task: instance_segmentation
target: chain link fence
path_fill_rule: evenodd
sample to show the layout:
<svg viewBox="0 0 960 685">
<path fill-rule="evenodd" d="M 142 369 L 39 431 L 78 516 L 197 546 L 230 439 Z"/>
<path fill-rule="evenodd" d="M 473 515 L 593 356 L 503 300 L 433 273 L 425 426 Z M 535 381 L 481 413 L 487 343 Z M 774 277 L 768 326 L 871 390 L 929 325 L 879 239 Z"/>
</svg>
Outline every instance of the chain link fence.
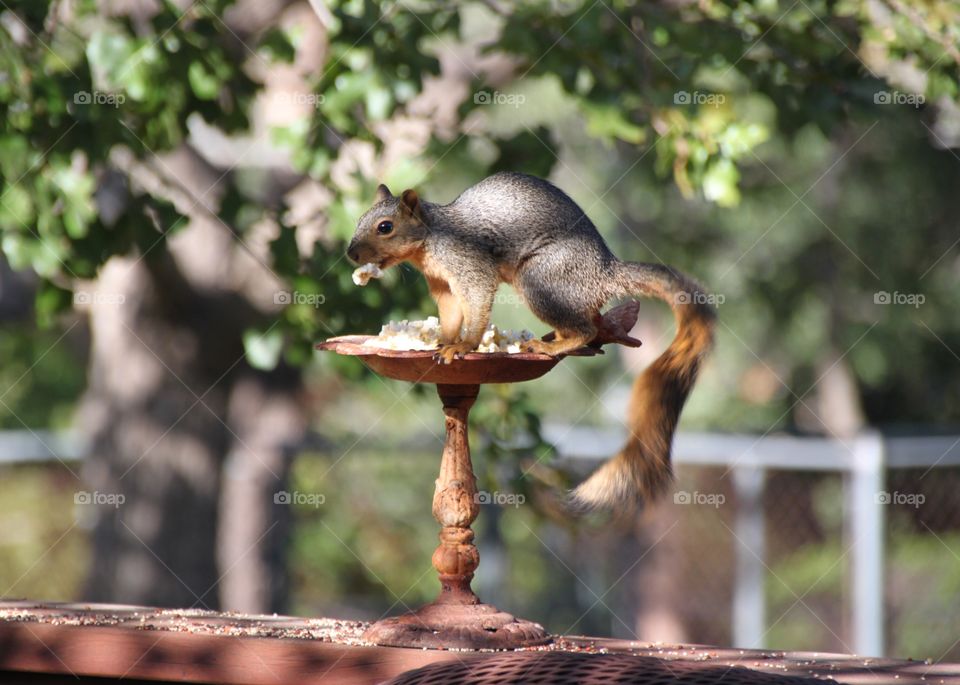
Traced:
<svg viewBox="0 0 960 685">
<path fill-rule="evenodd" d="M 709 644 L 898 656 L 941 661 L 960 660 L 960 507 L 960 439 L 948 437 L 883 438 L 872 433 L 846 442 L 822 439 L 715 435 L 681 435 L 676 446 L 677 478 L 672 495 L 654 507 L 630 534 L 646 542 L 641 567 L 630 570 L 629 590 L 619 592 L 620 609 L 611 611 L 610 629 L 619 636 L 650 640 L 683 640 Z M 568 459 L 591 461 L 613 452 L 621 438 L 615 431 L 573 430 L 562 450 Z"/>
<path fill-rule="evenodd" d="M 960 662 L 960 440 L 940 437 L 889 438 L 869 434 L 845 444 L 826 439 L 682 434 L 676 444 L 677 478 L 672 492 L 637 519 L 572 521 L 547 515 L 531 501 L 491 495 L 475 526 L 482 561 L 474 584 L 482 598 L 514 613 L 541 622 L 553 633 L 607 635 L 640 640 L 907 657 Z M 325 505 L 298 507 L 291 544 L 292 614 L 374 619 L 431 601 L 438 590 L 429 557 L 436 542 L 429 506 L 439 452 L 426 443 L 419 449 L 366 450 L 330 469 L 338 455 L 311 452 L 298 457 L 290 490 L 325 493 Z M 75 600 L 88 559 L 83 520 L 74 520 L 69 507 L 43 507 L 27 522 L 31 492 L 69 502 L 77 485 L 62 463 L 50 462 L 48 449 L 25 449 L 26 436 L 10 434 L 20 458 L 0 459 L 7 488 L 5 516 L 20 522 L 4 540 L 6 564 L 0 567 L 0 579 L 13 595 Z M 560 459 L 588 471 L 618 448 L 622 437 L 615 432 L 547 426 L 546 433 L 562 431 Z M 83 449 L 57 443 L 69 462 L 80 458 Z M 43 512 L 67 512 L 50 521 Z M 44 435 L 51 447 L 59 438 Z"/>
</svg>

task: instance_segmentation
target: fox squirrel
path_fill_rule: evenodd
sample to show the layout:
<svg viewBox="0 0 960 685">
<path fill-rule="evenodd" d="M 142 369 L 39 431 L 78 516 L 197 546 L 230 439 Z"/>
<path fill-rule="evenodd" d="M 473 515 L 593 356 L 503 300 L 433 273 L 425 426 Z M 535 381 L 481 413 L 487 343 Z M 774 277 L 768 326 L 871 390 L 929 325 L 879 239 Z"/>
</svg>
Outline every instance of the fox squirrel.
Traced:
<svg viewBox="0 0 960 685">
<path fill-rule="evenodd" d="M 596 336 L 599 311 L 610 298 L 638 294 L 659 298 L 671 305 L 679 327 L 671 345 L 636 379 L 628 411 L 629 439 L 621 452 L 598 469 L 572 492 L 573 505 L 585 509 L 623 509 L 661 493 L 671 482 L 670 448 L 679 414 L 712 342 L 715 313 L 699 285 L 669 266 L 621 261 L 613 254 L 583 210 L 561 190 L 546 180 L 518 173 L 496 173 L 469 188 L 447 206 L 422 201 L 414 190 L 406 190 L 397 198 L 381 183 L 374 204 L 360 219 L 346 255 L 357 264 L 373 263 L 383 269 L 406 260 L 425 275 L 430 293 L 438 305 L 442 343 L 436 357 L 445 363 L 476 349 L 487 326 L 498 283 L 508 282 L 521 294 L 534 314 L 556 330 L 552 341 L 530 340 L 525 351 L 561 355 L 587 344 Z"/>
</svg>

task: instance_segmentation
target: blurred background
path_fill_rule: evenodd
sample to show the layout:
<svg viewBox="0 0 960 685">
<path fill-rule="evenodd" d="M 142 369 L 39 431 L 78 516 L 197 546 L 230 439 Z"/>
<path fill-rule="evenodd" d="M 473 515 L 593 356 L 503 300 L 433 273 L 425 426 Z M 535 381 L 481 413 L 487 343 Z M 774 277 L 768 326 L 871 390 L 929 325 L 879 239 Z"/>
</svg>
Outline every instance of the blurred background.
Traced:
<svg viewBox="0 0 960 685">
<path fill-rule="evenodd" d="M 0 4 L 0 232 L 0 597 L 133 603 L 374 620 L 433 599 L 438 587 L 429 557 L 437 541 L 430 506 L 444 428 L 434 390 L 378 378 L 353 359 L 313 352 L 313 344 L 332 335 L 378 331 L 383 322 L 435 314 L 421 276 L 404 266 L 362 289 L 352 285 L 344 245 L 380 181 L 443 203 L 492 171 L 508 169 L 549 177 L 580 203 L 621 258 L 668 263 L 702 280 L 714 294 L 720 315 L 717 346 L 682 417 L 676 491 L 630 522 L 573 521 L 556 512 L 552 497 L 617 449 L 631 381 L 670 341 L 673 325 L 663 304 L 644 303 L 637 329 L 644 347 L 562 362 L 547 378 L 519 386 L 485 386 L 472 415 L 473 460 L 488 500 L 476 525 L 482 561 L 475 585 L 484 599 L 560 633 L 960 660 L 960 321 L 956 296 L 960 270 L 960 3 L 950 0 L 743 1 L 335 2 L 184 0 L 9 0 Z M 504 286 L 492 317 L 501 326 L 547 331 Z"/>
</svg>

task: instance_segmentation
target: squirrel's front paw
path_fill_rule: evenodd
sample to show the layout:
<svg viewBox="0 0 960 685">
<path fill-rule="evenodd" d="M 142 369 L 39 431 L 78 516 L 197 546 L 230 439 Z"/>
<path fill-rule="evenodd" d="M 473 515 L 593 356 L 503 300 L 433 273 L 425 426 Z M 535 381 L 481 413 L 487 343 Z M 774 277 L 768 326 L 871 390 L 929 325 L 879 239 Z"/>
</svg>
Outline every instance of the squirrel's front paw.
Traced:
<svg viewBox="0 0 960 685">
<path fill-rule="evenodd" d="M 468 343 L 443 344 L 433 356 L 439 362 L 445 364 L 450 364 L 455 358 L 463 358 L 464 355 L 474 350 L 475 346 Z"/>
</svg>

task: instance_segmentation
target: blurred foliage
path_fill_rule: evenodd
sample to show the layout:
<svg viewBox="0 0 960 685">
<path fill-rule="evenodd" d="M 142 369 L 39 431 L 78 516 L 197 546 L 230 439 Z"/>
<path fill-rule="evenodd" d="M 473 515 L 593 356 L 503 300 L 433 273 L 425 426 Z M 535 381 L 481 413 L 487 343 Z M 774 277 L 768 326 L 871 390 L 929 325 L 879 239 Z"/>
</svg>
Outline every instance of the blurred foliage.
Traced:
<svg viewBox="0 0 960 685">
<path fill-rule="evenodd" d="M 51 330 L 36 330 L 32 325 L 0 327 L 0 355 L 5 361 L 0 372 L 0 406 L 5 410 L 0 413 L 0 429 L 66 428 L 71 420 L 76 400 L 84 388 L 85 370 L 82 364 L 83 348 L 68 338 L 65 345 L 63 337 L 70 335 Z"/>
<path fill-rule="evenodd" d="M 774 649 L 795 649 L 798 644 L 811 651 L 850 651 L 847 620 L 852 603 L 849 588 L 852 559 L 850 541 L 843 536 L 843 479 L 833 474 L 788 474 L 781 474 L 780 498 L 768 497 L 768 528 L 773 534 L 766 585 L 767 647 Z M 885 577 L 884 607 L 887 653 L 920 660 L 955 661 L 960 655 L 955 636 L 960 628 L 960 616 L 942 601 L 960 591 L 960 564 L 956 563 L 960 544 L 953 494 L 960 475 L 954 468 L 942 468 L 925 475 L 924 469 L 889 471 L 887 490 L 923 494 L 924 504 L 916 507 L 908 504 L 891 506 L 887 515 L 883 572 Z M 801 487 L 811 489 L 815 516 L 808 521 L 796 508 L 802 506 Z M 784 508 L 794 509 L 788 516 L 783 513 Z"/>
<path fill-rule="evenodd" d="M 426 503 L 432 495 L 432 480 L 436 475 L 436 457 L 432 454 L 405 453 L 402 459 L 383 459 L 365 449 L 358 449 L 345 458 L 304 455 L 297 460 L 291 480 L 291 491 L 322 494 L 324 503 L 315 509 L 308 506 L 298 506 L 290 566 L 297 597 L 294 610 L 308 613 L 333 606 L 367 615 L 377 607 L 370 604 L 370 597 L 383 597 L 388 604 L 401 601 L 412 607 L 432 599 L 436 582 L 430 559 L 437 539 L 422 533 L 435 525 Z M 410 483 L 410 488 L 390 488 L 388 484 L 400 480 Z"/>
<path fill-rule="evenodd" d="M 51 467 L 47 465 L 0 466 L 0 596 L 7 598 L 33 598 L 54 601 L 73 601 L 79 596 L 88 565 L 89 546 L 84 534 L 94 512 L 73 502 L 78 481 L 62 464 Z"/>
<path fill-rule="evenodd" d="M 940 598 L 955 596 L 960 589 L 960 568 L 955 555 L 960 548 L 960 534 L 950 531 L 939 536 L 919 534 L 915 529 L 897 531 L 891 542 L 891 561 L 888 567 L 892 573 L 896 596 L 899 601 L 887 622 L 891 642 L 890 652 L 944 661 L 957 659 L 956 635 L 960 627 L 960 618 L 954 612 L 946 611 Z M 920 587 L 924 588 L 923 594 L 915 591 Z"/>
<path fill-rule="evenodd" d="M 133 196 L 119 216 L 99 216 L 95 197 L 111 148 L 122 145 L 143 156 L 170 149 L 184 142 L 188 117 L 196 113 L 229 132 L 246 126 L 250 100 L 257 86 L 239 67 L 241 62 L 224 46 L 222 22 L 218 17 L 227 2 L 196 4 L 185 12 L 167 3 L 151 19 L 148 33 L 131 18 L 98 13 L 96 2 L 86 1 L 69 8 L 62 3 L 16 3 L 3 12 L 4 30 L 0 31 L 0 94 L 3 191 L 0 212 L 3 251 L 14 268 L 32 267 L 40 275 L 68 288 L 73 279 L 93 277 L 109 256 L 147 250 L 158 240 L 157 221 L 164 227 L 178 223 L 167 200 L 147 195 Z M 59 13 L 73 14 L 64 22 Z"/>
<path fill-rule="evenodd" d="M 310 115 L 274 132 L 275 142 L 289 149 L 296 169 L 333 192 L 326 214 L 326 234 L 310 257 L 302 257 L 283 207 L 268 207 L 231 175 L 218 215 L 240 240 L 261 217 L 278 223 L 270 267 L 299 292 L 323 294 L 326 306 L 293 303 L 282 312 L 280 323 L 251 355 L 260 366 L 271 366 L 283 354 L 291 363 L 306 364 L 316 339 L 347 331 L 374 330 L 384 320 L 432 310 L 421 279 L 408 271 L 364 290 L 352 286 L 342 247 L 378 182 L 446 188 L 503 167 L 579 180 L 583 188 L 571 188 L 626 257 L 663 259 L 697 274 L 726 299 L 723 320 L 733 335 L 728 378 L 773 374 L 791 388 L 811 386 L 823 361 L 848 349 L 878 320 L 885 331 L 869 335 L 849 356 L 874 421 L 957 416 L 960 386 L 944 378 L 940 402 L 894 402 L 891 393 L 939 375 L 924 372 L 950 361 L 960 322 L 943 312 L 956 281 L 945 255 L 954 240 L 948 190 L 957 180 L 956 159 L 937 149 L 957 112 L 957 2 L 939 1 L 903 8 L 897 0 L 798 3 L 715 1 L 678 5 L 625 2 L 405 4 L 354 0 L 330 4 L 325 68 L 310 85 L 318 97 Z M 110 155 L 121 148 L 145 159 L 188 141 L 188 120 L 198 117 L 228 134 L 245 130 L 264 66 L 292 60 L 302 38 L 297 30 L 276 26 L 240 37 L 224 23 L 225 0 L 180 7 L 170 2 L 145 15 L 108 14 L 87 2 L 19 2 L 5 7 L 0 24 L 0 149 L 2 250 L 14 268 L 31 267 L 45 279 L 36 303 L 41 323 L 71 303 L 68 292 L 114 254 L 155 253 L 185 220 L 166 197 L 129 192 L 122 207 L 104 213 L 97 197 L 115 170 Z M 473 74 L 473 93 L 458 105 L 462 136 L 438 135 L 420 156 L 403 158 L 369 178 L 359 165 L 347 181 L 332 168 L 360 142 L 384 151 L 381 123 L 407 113 L 407 106 L 440 71 L 440 54 L 455 44 L 471 45 L 485 57 L 511 59 L 512 77 L 459 63 Z M 796 402 L 789 393 L 739 388 L 731 426 L 764 427 Z M 870 307 L 875 291 L 924 292 L 923 324 L 939 333 L 931 337 L 903 307 Z M 899 103 L 908 95 L 931 104 L 922 110 Z M 356 376 L 356 364 L 333 362 L 338 371 Z M 899 364 L 887 362 L 895 345 Z"/>
<path fill-rule="evenodd" d="M 766 589 L 770 605 L 767 613 L 777 619 L 764 639 L 771 649 L 795 649 L 795 645 L 803 644 L 805 649 L 813 651 L 830 651 L 835 648 L 836 636 L 823 629 L 824 621 L 829 625 L 838 625 L 842 620 L 844 607 L 843 603 L 846 565 L 837 561 L 843 559 L 843 545 L 839 539 L 833 538 L 825 543 L 805 545 L 774 566 L 767 576 Z M 911 657 L 913 653 L 896 652 Z"/>
</svg>

